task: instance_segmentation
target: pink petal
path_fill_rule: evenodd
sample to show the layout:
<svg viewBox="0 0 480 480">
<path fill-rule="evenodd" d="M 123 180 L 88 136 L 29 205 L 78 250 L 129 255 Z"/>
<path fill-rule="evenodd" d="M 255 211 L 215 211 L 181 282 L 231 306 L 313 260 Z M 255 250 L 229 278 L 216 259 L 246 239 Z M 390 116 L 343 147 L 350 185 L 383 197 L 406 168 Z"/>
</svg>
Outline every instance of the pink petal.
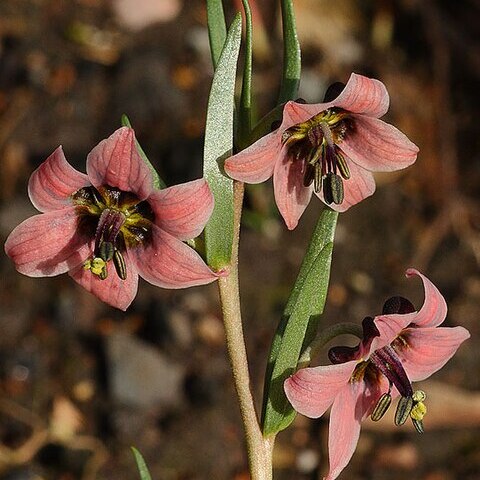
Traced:
<svg viewBox="0 0 480 480">
<path fill-rule="evenodd" d="M 114 132 L 110 137 L 102 141 L 91 151 L 87 157 L 87 172 L 92 184 L 96 187 L 107 185 L 114 187 L 126 192 L 132 192 L 141 200 L 145 200 L 154 189 L 152 172 L 149 167 L 141 158 L 136 147 L 134 131 L 130 128 L 126 127 L 122 127 Z"/>
<path fill-rule="evenodd" d="M 331 102 L 332 105 L 342 108 L 350 112 L 380 118 L 388 111 L 389 105 L 389 96 L 386 87 L 381 81 L 352 73 L 344 89 L 336 99 Z"/>
<path fill-rule="evenodd" d="M 434 284 L 426 277 L 415 269 L 411 268 L 406 271 L 406 276 L 409 277 L 416 275 L 422 279 L 425 292 L 425 299 L 422 307 L 413 321 L 417 326 L 426 327 L 434 327 L 440 324 L 445 320 L 447 313 L 447 305 L 445 299 Z"/>
<path fill-rule="evenodd" d="M 347 465 L 352 457 L 359 439 L 361 422 L 365 413 L 365 409 L 362 398 L 364 394 L 365 382 L 355 382 L 348 384 L 339 392 L 334 401 L 330 415 L 328 448 L 329 450 L 329 472 L 325 480 L 335 480 L 341 472 Z"/>
<path fill-rule="evenodd" d="M 42 212 L 61 209 L 65 207 L 71 206 L 71 195 L 79 189 L 90 184 L 88 177 L 71 166 L 66 159 L 61 145 L 33 172 L 29 180 L 28 189 L 29 196 L 33 204 L 38 210 Z"/>
<path fill-rule="evenodd" d="M 348 164 L 350 171 L 350 178 L 347 180 L 343 180 L 344 192 L 344 201 L 340 204 L 328 204 L 329 207 L 338 212 L 343 212 L 347 210 L 352 206 L 358 203 L 364 199 L 372 195 L 375 191 L 376 185 L 372 174 L 366 170 L 347 159 Z M 316 195 L 325 203 L 322 189 L 322 191 Z"/>
<path fill-rule="evenodd" d="M 116 273 L 115 268 L 111 261 L 107 263 L 108 276 L 105 280 L 101 280 L 98 276 L 94 274 L 80 265 L 69 273 L 74 280 L 84 288 L 102 301 L 114 307 L 125 311 L 132 302 L 136 295 L 138 287 L 138 273 L 131 259 L 128 251 L 123 253 L 124 260 L 125 260 L 127 276 L 125 280 L 120 279 Z"/>
<path fill-rule="evenodd" d="M 404 368 L 411 381 L 419 381 L 425 379 L 444 366 L 447 361 L 453 356 L 461 344 L 470 337 L 469 331 L 462 327 L 430 327 L 424 328 L 412 327 L 405 330 L 402 334 L 408 345 L 398 351 L 400 357 Z"/>
<path fill-rule="evenodd" d="M 391 344 L 404 328 L 406 328 L 415 318 L 417 314 L 414 312 L 407 314 L 400 314 L 382 315 L 374 317 L 374 322 L 380 334 L 379 336 L 374 338 L 370 346 L 369 353 L 382 348 L 387 345 Z"/>
<path fill-rule="evenodd" d="M 350 361 L 342 364 L 305 368 L 300 370 L 290 377 L 284 383 L 285 394 L 295 410 L 302 414 L 311 418 L 317 418 L 324 414 L 327 409 L 331 405 L 339 391 L 347 385 L 353 372 L 358 362 L 354 361 Z"/>
<path fill-rule="evenodd" d="M 277 131 L 266 135 L 249 147 L 237 154 L 227 159 L 224 164 L 225 172 L 233 179 L 248 183 L 260 183 L 266 180 L 272 176 L 275 164 L 281 152 L 281 138 Z"/>
<path fill-rule="evenodd" d="M 182 288 L 210 283 L 219 278 L 205 263 L 197 252 L 168 233 L 154 225 L 152 231 L 152 241 L 149 245 L 131 250 L 132 258 L 138 269 L 140 276 L 151 284 L 165 288 Z"/>
<path fill-rule="evenodd" d="M 283 120 L 280 130 L 282 132 L 287 129 L 296 124 L 301 123 L 326 110 L 333 107 L 339 107 L 356 114 L 361 114 L 378 118 L 382 116 L 387 112 L 389 105 L 389 97 L 385 85 L 380 81 L 352 73 L 344 89 L 337 98 L 329 102 L 313 104 L 304 104 L 293 102 L 287 102 L 284 109 Z"/>
<path fill-rule="evenodd" d="M 298 223 L 299 219 L 308 205 L 313 191 L 312 187 L 304 187 L 303 181 L 305 161 L 292 161 L 285 156 L 276 164 L 274 174 L 274 193 L 277 206 L 289 230 L 294 229 Z"/>
<path fill-rule="evenodd" d="M 163 230 L 181 240 L 187 240 L 197 237 L 201 232 L 205 226 L 213 210 L 214 204 L 214 199 L 208 184 L 204 179 L 197 180 L 156 191 L 147 199 L 154 212 L 155 216 L 155 224 Z"/>
<path fill-rule="evenodd" d="M 5 244 L 5 251 L 15 264 L 17 270 L 21 273 L 32 277 L 53 276 L 63 273 L 75 267 L 87 258 L 89 250 L 87 238 L 77 232 L 78 216 L 73 206 L 61 210 L 49 212 L 31 217 L 23 222 L 12 231 Z"/>
<path fill-rule="evenodd" d="M 338 145 L 348 158 L 362 167 L 370 171 L 393 171 L 403 169 L 415 162 L 419 150 L 417 146 L 410 141 L 405 135 L 393 126 L 378 119 L 360 115 L 351 115 L 354 122 L 354 128 L 350 130 L 343 141 Z"/>
</svg>

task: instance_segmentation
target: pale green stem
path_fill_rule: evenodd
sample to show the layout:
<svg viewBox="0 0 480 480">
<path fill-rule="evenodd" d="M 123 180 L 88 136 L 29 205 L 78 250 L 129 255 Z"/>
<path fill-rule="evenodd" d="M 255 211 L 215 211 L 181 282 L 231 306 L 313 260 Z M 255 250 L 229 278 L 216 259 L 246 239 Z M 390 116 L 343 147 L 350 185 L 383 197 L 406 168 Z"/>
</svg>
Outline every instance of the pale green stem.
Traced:
<svg viewBox="0 0 480 480">
<path fill-rule="evenodd" d="M 251 480 L 272 480 L 272 454 L 274 442 L 274 437 L 264 438 L 261 431 L 250 387 L 250 378 L 241 317 L 238 275 L 238 252 L 240 221 L 242 206 L 244 186 L 242 182 L 234 182 L 234 237 L 233 241 L 231 263 L 228 276 L 219 278 L 218 283 L 227 343 L 227 347 L 240 409 L 242 420 L 244 426 Z"/>
<path fill-rule="evenodd" d="M 339 335 L 343 335 L 347 334 L 356 336 L 361 339 L 363 338 L 363 330 L 360 325 L 348 322 L 333 325 L 321 331 L 319 335 L 315 339 L 305 350 L 300 357 L 297 368 L 299 369 L 306 367 L 310 364 L 312 359 L 316 356 L 325 345 Z"/>
</svg>

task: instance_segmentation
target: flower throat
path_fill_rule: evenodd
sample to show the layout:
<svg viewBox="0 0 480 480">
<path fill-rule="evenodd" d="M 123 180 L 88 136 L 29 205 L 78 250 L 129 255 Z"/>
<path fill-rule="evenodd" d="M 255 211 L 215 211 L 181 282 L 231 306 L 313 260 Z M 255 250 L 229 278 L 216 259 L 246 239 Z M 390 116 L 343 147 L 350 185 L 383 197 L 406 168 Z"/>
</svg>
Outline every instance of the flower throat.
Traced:
<svg viewBox="0 0 480 480">
<path fill-rule="evenodd" d="M 342 204 L 344 197 L 343 180 L 350 179 L 350 172 L 344 156 L 337 145 L 343 140 L 349 128 L 348 113 L 339 109 L 328 109 L 312 117 L 306 121 L 295 125 L 286 130 L 282 136 L 282 143 L 288 150 L 288 154 L 293 161 L 305 161 L 303 184 L 307 187 L 313 183 L 314 190 L 317 194 L 322 191 L 326 203 Z"/>
</svg>

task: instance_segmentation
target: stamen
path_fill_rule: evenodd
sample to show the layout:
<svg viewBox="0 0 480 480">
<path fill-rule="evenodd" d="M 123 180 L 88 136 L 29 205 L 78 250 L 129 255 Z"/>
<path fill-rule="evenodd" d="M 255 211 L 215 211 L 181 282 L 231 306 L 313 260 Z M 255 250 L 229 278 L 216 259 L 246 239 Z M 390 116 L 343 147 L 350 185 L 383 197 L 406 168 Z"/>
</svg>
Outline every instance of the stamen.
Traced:
<svg viewBox="0 0 480 480">
<path fill-rule="evenodd" d="M 384 416 L 391 404 L 392 400 L 391 396 L 390 391 L 382 394 L 375 407 L 371 414 L 371 419 L 374 421 L 378 421 Z"/>
<path fill-rule="evenodd" d="M 342 203 L 344 199 L 344 194 L 343 183 L 341 177 L 329 171 L 323 179 L 324 198 L 326 203 L 329 204 L 335 203 L 337 205 Z"/>
<path fill-rule="evenodd" d="M 121 252 L 117 249 L 115 249 L 113 257 L 113 261 L 115 268 L 116 272 L 120 279 L 125 280 L 127 277 L 127 270 L 125 261 L 123 256 Z"/>
<path fill-rule="evenodd" d="M 396 410 L 394 422 L 397 427 L 404 424 L 408 418 L 412 410 L 413 406 L 413 398 L 410 396 L 402 396 L 399 401 Z"/>
<path fill-rule="evenodd" d="M 113 243 L 109 242 L 101 242 L 99 250 L 99 254 L 100 258 L 107 262 L 113 258 L 114 252 L 114 247 Z"/>
</svg>

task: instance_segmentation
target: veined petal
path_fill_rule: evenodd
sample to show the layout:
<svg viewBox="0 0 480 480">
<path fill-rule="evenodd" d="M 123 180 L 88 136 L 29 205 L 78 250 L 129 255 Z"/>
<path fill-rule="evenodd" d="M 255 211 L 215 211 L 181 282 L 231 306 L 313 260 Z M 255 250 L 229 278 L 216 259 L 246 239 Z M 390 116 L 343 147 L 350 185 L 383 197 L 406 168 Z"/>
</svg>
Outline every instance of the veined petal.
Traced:
<svg viewBox="0 0 480 480">
<path fill-rule="evenodd" d="M 395 338 L 399 335 L 402 330 L 412 323 L 416 316 L 416 312 L 406 314 L 400 314 L 382 315 L 374 317 L 374 322 L 380 334 L 378 337 L 373 338 L 369 349 L 369 353 L 391 344 Z"/>
<path fill-rule="evenodd" d="M 287 129 L 296 124 L 301 123 L 326 110 L 333 107 L 339 107 L 355 114 L 360 114 L 378 118 L 382 116 L 388 111 L 389 105 L 389 96 L 384 84 L 378 80 L 352 73 L 345 87 L 338 97 L 332 101 L 314 104 L 303 104 L 291 101 L 285 105 L 282 124 L 280 128 L 282 132 Z"/>
<path fill-rule="evenodd" d="M 272 176 L 275 164 L 281 152 L 281 138 L 277 130 L 263 137 L 246 149 L 227 159 L 224 164 L 225 172 L 233 179 L 248 183 L 260 183 L 266 180 Z"/>
<path fill-rule="evenodd" d="M 332 105 L 342 108 L 350 112 L 380 118 L 388 111 L 389 105 L 389 96 L 386 87 L 381 81 L 352 73 L 344 89 L 336 99 L 331 102 Z"/>
<path fill-rule="evenodd" d="M 409 277 L 416 275 L 421 278 L 424 286 L 425 294 L 425 298 L 423 306 L 417 313 L 413 323 L 422 327 L 434 327 L 440 324 L 445 320 L 447 313 L 447 305 L 445 299 L 434 284 L 426 277 L 415 269 L 411 268 L 406 271 L 406 276 Z"/>
<path fill-rule="evenodd" d="M 29 180 L 28 189 L 29 196 L 33 204 L 39 211 L 43 212 L 61 209 L 65 207 L 71 206 L 71 195 L 79 189 L 90 184 L 87 175 L 78 171 L 67 162 L 62 147 L 59 146 L 32 174 Z"/>
<path fill-rule="evenodd" d="M 182 288 L 210 283 L 217 279 L 218 275 L 209 268 L 197 252 L 179 240 L 153 224 L 151 243 L 131 250 L 132 258 L 138 269 L 140 276 L 151 284 L 165 288 Z"/>
<path fill-rule="evenodd" d="M 333 203 L 327 205 L 332 209 L 339 212 L 343 212 L 347 210 L 352 206 L 358 203 L 364 199 L 372 195 L 375 191 L 376 185 L 372 174 L 368 171 L 347 159 L 350 172 L 350 178 L 347 180 L 343 180 L 344 194 L 344 199 L 342 203 L 338 205 Z M 323 190 L 316 195 L 324 202 L 326 203 L 323 196 Z"/>
<path fill-rule="evenodd" d="M 147 199 L 155 215 L 155 224 L 163 230 L 181 240 L 186 240 L 194 238 L 198 236 L 204 228 L 213 210 L 214 204 L 214 199 L 208 184 L 204 179 L 197 180 L 156 191 Z"/>
<path fill-rule="evenodd" d="M 351 115 L 355 125 L 348 133 L 342 142 L 338 144 L 339 148 L 343 151 L 348 158 L 362 167 L 370 171 L 393 171 L 402 169 L 414 163 L 417 157 L 418 147 L 409 140 L 407 136 L 391 125 L 386 123 L 381 120 L 363 115 Z"/>
<path fill-rule="evenodd" d="M 153 176 L 149 167 L 142 159 L 138 152 L 135 141 L 134 131 L 130 128 L 126 127 L 122 127 L 114 132 L 110 137 L 102 141 L 91 151 L 87 157 L 87 172 L 92 184 L 96 187 L 107 185 L 117 188 L 125 192 L 132 192 L 141 200 L 145 200 L 154 189 L 153 182 Z"/>
<path fill-rule="evenodd" d="M 365 387 L 365 382 L 353 382 L 346 385 L 339 392 L 334 401 L 330 415 L 328 448 L 329 450 L 329 471 L 324 480 L 335 480 L 341 472 L 346 466 L 352 457 L 359 439 L 361 421 L 365 415 L 363 398 Z"/>
<path fill-rule="evenodd" d="M 286 156 L 276 163 L 274 174 L 274 194 L 277 206 L 289 230 L 293 229 L 297 226 L 299 219 L 308 205 L 312 194 L 313 188 L 304 186 L 303 182 L 305 162 L 301 161 L 292 161 Z"/>
<path fill-rule="evenodd" d="M 107 278 L 103 281 L 89 270 L 80 265 L 69 273 L 74 280 L 84 288 L 102 301 L 114 307 L 125 311 L 132 302 L 136 295 L 138 287 L 138 273 L 131 259 L 128 250 L 123 255 L 126 267 L 127 276 L 125 280 L 120 279 L 116 273 L 115 268 L 112 262 L 108 262 L 106 267 L 108 272 Z M 90 256 L 93 254 L 91 250 Z"/>
<path fill-rule="evenodd" d="M 457 327 L 430 327 L 422 328 L 414 327 L 405 329 L 402 333 L 402 338 L 407 342 L 407 346 L 397 350 L 403 366 L 407 374 L 411 381 L 417 381 L 424 380 L 444 366 L 447 361 L 453 356 L 461 344 L 471 336 L 465 328 L 459 326 Z"/>
<path fill-rule="evenodd" d="M 290 377 L 284 383 L 285 394 L 295 410 L 302 414 L 311 418 L 317 418 L 324 414 L 334 400 L 339 391 L 347 385 L 352 374 L 358 362 L 354 361 L 350 361 L 342 364 L 305 368 L 300 370 Z"/>
<path fill-rule="evenodd" d="M 45 213 L 33 216 L 23 222 L 12 231 L 5 244 L 5 251 L 15 264 L 17 270 L 21 273 L 32 277 L 53 276 L 64 273 L 82 263 L 88 256 L 89 249 L 87 237 L 82 235 L 78 232 L 78 216 L 73 206 L 65 209 Z"/>
</svg>

